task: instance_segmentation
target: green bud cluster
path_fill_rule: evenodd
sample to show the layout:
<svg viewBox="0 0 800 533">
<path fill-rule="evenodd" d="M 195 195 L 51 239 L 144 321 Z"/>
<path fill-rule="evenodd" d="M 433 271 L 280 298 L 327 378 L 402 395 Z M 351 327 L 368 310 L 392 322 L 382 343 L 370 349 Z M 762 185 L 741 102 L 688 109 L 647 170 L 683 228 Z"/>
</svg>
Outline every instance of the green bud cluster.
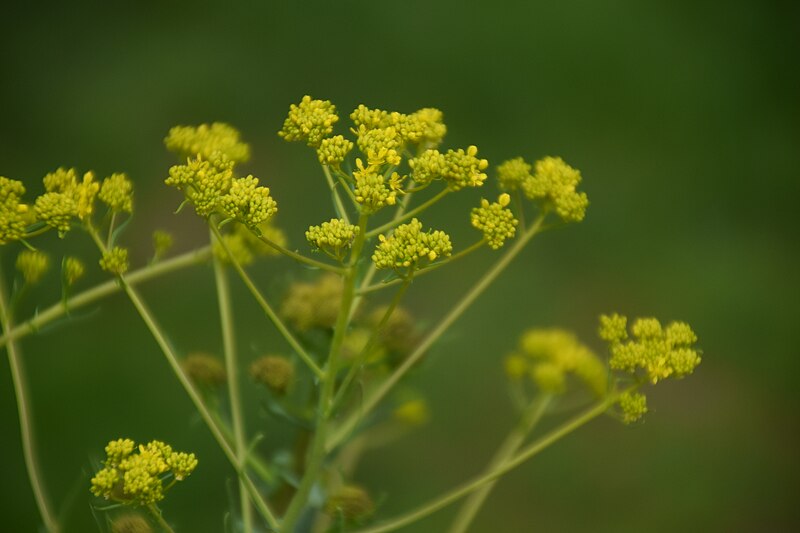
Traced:
<svg viewBox="0 0 800 533">
<path fill-rule="evenodd" d="M 250 376 L 257 382 L 262 384 L 274 393 L 278 395 L 284 395 L 294 379 L 294 366 L 290 360 L 284 357 L 276 355 L 266 355 L 259 358 L 250 365 Z"/>
<path fill-rule="evenodd" d="M 201 352 L 196 352 L 188 355 L 181 360 L 181 366 L 184 372 L 189 378 L 193 382 L 197 385 L 209 389 L 215 389 L 220 387 L 226 383 L 227 379 L 227 374 L 224 366 L 221 360 L 213 355 Z"/>
<path fill-rule="evenodd" d="M 510 200 L 509 194 L 501 194 L 496 202 L 490 204 L 488 200 L 484 199 L 481 200 L 481 206 L 473 209 L 471 216 L 471 223 L 473 227 L 483 232 L 485 240 L 491 248 L 496 249 L 502 247 L 506 239 L 514 238 L 518 221 L 508 207 Z"/>
<path fill-rule="evenodd" d="M 353 523 L 358 522 L 367 518 L 374 512 L 375 507 L 373 502 L 368 493 L 361 487 L 353 485 L 345 485 L 329 496 L 325 504 L 325 511 L 333 518 L 337 518 L 342 517 L 346 523 Z"/>
<path fill-rule="evenodd" d="M 333 126 L 339 119 L 335 107 L 330 101 L 316 100 L 306 94 L 299 104 L 292 104 L 288 115 L 278 135 L 288 141 L 305 141 L 310 147 L 319 147 L 323 139 L 333 131 Z"/>
<path fill-rule="evenodd" d="M 347 223 L 341 219 L 331 219 L 330 221 L 324 222 L 320 225 L 309 227 L 305 234 L 307 241 L 314 247 L 324 252 L 335 259 L 342 260 L 354 241 L 360 230 L 358 226 Z"/>
<path fill-rule="evenodd" d="M 623 423 L 628 424 L 634 423 L 643 417 L 648 412 L 646 396 L 644 394 L 635 392 L 626 392 L 621 395 L 618 401 L 619 406 L 622 413 L 622 417 Z"/>
<path fill-rule="evenodd" d="M 193 472 L 198 462 L 194 454 L 173 451 L 171 447 L 158 440 L 136 447 L 135 442 L 127 438 L 109 442 L 106 448 L 106 458 L 103 468 L 95 474 L 91 481 L 91 492 L 99 497 L 125 504 L 147 506 L 162 500 L 166 489 L 164 482 L 169 476 L 180 482 Z"/>
<path fill-rule="evenodd" d="M 85 273 L 85 268 L 83 262 L 77 258 L 73 257 L 65 257 L 62 267 L 63 271 L 63 278 L 67 285 L 70 286 L 77 282 Z"/>
<path fill-rule="evenodd" d="M 382 234 L 379 237 L 379 242 L 373 255 L 372 259 L 378 269 L 390 268 L 402 273 L 409 273 L 428 262 L 433 261 L 440 257 L 446 257 L 452 254 L 452 246 L 449 236 L 440 230 L 423 232 L 421 222 L 415 218 L 410 223 L 401 225 L 396 228 L 393 234 L 388 237 Z"/>
<path fill-rule="evenodd" d="M 424 152 L 418 157 L 409 160 L 409 165 L 412 170 L 412 176 L 415 182 L 421 185 L 426 185 L 436 179 L 444 179 L 450 189 L 456 191 L 466 187 L 480 187 L 488 176 L 483 172 L 488 166 L 488 160 L 476 158 L 478 151 L 477 146 L 470 146 L 466 149 L 450 150 L 443 155 L 437 150 L 431 149 Z"/>
<path fill-rule="evenodd" d="M 361 159 L 356 159 L 357 169 L 353 174 L 355 180 L 354 193 L 355 200 L 360 204 L 364 213 L 371 214 L 387 206 L 395 205 L 398 193 L 401 189 L 400 185 L 403 179 L 398 173 L 394 172 L 388 180 L 377 166 L 370 165 L 365 167 Z"/>
<path fill-rule="evenodd" d="M 215 122 L 211 124 L 202 124 L 198 126 L 176 126 L 171 128 L 164 141 L 167 149 L 185 158 L 200 156 L 205 159 L 211 159 L 217 153 L 222 154 L 228 159 L 236 163 L 248 161 L 250 154 L 250 147 L 245 143 L 240 141 L 240 133 L 234 128 L 224 123 Z"/>
<path fill-rule="evenodd" d="M 500 189 L 504 191 L 515 191 L 521 189 L 524 182 L 531 177 L 531 172 L 532 166 L 526 162 L 521 156 L 504 162 L 497 167 L 497 176 Z"/>
<path fill-rule="evenodd" d="M 342 278 L 334 274 L 321 275 L 315 282 L 296 282 L 291 284 L 280 308 L 280 314 L 298 331 L 305 331 L 315 328 L 328 329 L 333 327 L 338 316 L 343 292 Z"/>
<path fill-rule="evenodd" d="M 209 159 L 199 156 L 188 160 L 186 165 L 173 165 L 169 171 L 169 177 L 164 181 L 167 185 L 175 187 L 184 192 L 188 200 L 193 204 L 198 215 L 206 217 L 217 210 L 220 199 L 230 190 L 233 179 L 233 173 L 234 161 L 219 152 L 215 152 Z"/>
</svg>

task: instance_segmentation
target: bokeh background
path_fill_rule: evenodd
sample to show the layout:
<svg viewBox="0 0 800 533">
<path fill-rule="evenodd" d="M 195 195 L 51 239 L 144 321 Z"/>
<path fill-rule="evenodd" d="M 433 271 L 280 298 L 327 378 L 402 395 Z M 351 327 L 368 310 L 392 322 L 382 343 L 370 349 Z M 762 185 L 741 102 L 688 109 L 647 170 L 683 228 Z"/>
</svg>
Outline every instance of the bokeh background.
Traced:
<svg viewBox="0 0 800 533">
<path fill-rule="evenodd" d="M 147 258 L 150 232 L 159 227 L 173 230 L 182 251 L 208 238 L 191 213 L 171 214 L 180 199 L 162 183 L 172 159 L 161 143 L 169 126 L 222 120 L 237 126 L 254 149 L 247 170 L 263 178 L 281 205 L 279 222 L 299 248 L 305 226 L 333 216 L 314 155 L 300 144 L 286 145 L 276 135 L 289 105 L 307 94 L 334 101 L 344 116 L 358 104 L 409 112 L 428 105 L 443 109 L 449 129 L 446 148 L 476 144 L 492 164 L 514 156 L 560 155 L 582 171 L 591 205 L 585 222 L 540 236 L 448 333 L 413 381 L 431 403 L 433 422 L 382 451 L 367 455 L 355 478 L 382 500 L 381 516 L 397 514 L 478 472 L 515 420 L 499 363 L 525 327 L 558 325 L 572 329 L 600 349 L 594 333 L 597 314 L 610 311 L 688 321 L 699 332 L 705 361 L 691 379 L 665 383 L 650 394 L 651 413 L 644 424 L 627 428 L 610 419 L 597 421 L 543 453 L 501 482 L 475 523 L 475 531 L 787 531 L 800 529 L 797 395 L 800 366 L 797 205 L 800 188 L 800 9 L 796 3 L 743 1 L 567 2 L 121 2 L 28 4 L 5 8 L 0 43 L 0 174 L 23 181 L 36 193 L 43 174 L 63 164 L 106 174 L 124 170 L 136 181 L 138 211 L 126 238 L 140 264 Z M 179 531 L 222 531 L 233 475 L 127 301 L 118 295 L 22 342 L 36 416 L 39 448 L 50 494 L 64 509 L 68 532 L 96 531 L 87 490 L 89 471 L 107 441 L 125 434 L 139 440 L 158 438 L 199 454 L 202 466 L 163 505 Z M 147 285 L 143 292 L 180 348 L 219 350 L 211 269 L 200 267 Z M 1 530 L 35 532 L 39 522 L 24 468 L 9 369 L 0 364 Z M 423 323 L 432 324 L 493 260 L 486 250 L 446 273 L 422 279 L 407 301 Z M 235 281 L 244 361 L 281 344 Z M 428 223 L 442 223 L 462 245 L 474 239 L 465 214 L 481 195 L 495 196 L 493 184 L 459 195 Z M 294 265 L 279 261 L 260 265 L 254 275 L 275 298 Z M 58 299 L 55 281 L 30 293 L 23 315 Z M 66 241 L 46 240 L 46 249 L 79 251 L 93 263 L 85 238 L 72 234 Z M 249 425 L 254 431 L 264 424 L 258 391 L 248 386 Z M 445 529 L 453 508 L 406 530 L 432 533 Z M 6 281 L 15 250 L 2 249 Z"/>
</svg>

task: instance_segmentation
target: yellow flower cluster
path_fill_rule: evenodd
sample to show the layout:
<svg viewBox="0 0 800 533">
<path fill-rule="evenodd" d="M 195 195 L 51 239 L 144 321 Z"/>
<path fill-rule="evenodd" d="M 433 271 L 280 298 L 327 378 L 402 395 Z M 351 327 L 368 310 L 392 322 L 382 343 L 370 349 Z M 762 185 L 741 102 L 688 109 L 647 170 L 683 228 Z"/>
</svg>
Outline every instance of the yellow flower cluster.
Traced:
<svg viewBox="0 0 800 533">
<path fill-rule="evenodd" d="M 0 176 L 0 244 L 5 244 L 9 242 L 17 240 L 23 236 L 27 225 L 27 218 L 28 206 L 22 202 L 22 197 L 25 192 L 25 186 L 19 181 Z"/>
<path fill-rule="evenodd" d="M 522 188 L 526 196 L 531 199 L 543 199 L 553 206 L 557 214 L 565 221 L 580 221 L 584 218 L 586 209 L 588 205 L 588 200 L 585 193 L 575 191 L 581 180 L 580 172 L 566 164 L 560 157 L 545 157 L 535 163 L 535 173 L 531 179 L 523 182 Z"/>
<path fill-rule="evenodd" d="M 331 219 L 330 221 L 324 222 L 320 225 L 309 227 L 305 234 L 307 241 L 316 248 L 324 252 L 336 260 L 342 260 L 354 241 L 360 230 L 358 226 L 347 223 L 341 219 Z"/>
<path fill-rule="evenodd" d="M 177 154 L 181 157 L 196 157 L 200 156 L 205 159 L 211 159 L 216 152 L 224 155 L 230 160 L 236 163 L 248 161 L 250 154 L 250 147 L 245 143 L 240 141 L 240 133 L 234 128 L 224 123 L 215 122 L 210 125 L 202 124 L 196 127 L 190 126 L 176 126 L 171 129 L 164 141 L 167 149 Z"/>
<path fill-rule="evenodd" d="M 609 342 L 611 354 L 609 364 L 612 369 L 635 373 L 641 369 L 649 381 L 654 384 L 660 380 L 672 376 L 680 378 L 692 373 L 702 360 L 699 354 L 692 346 L 697 342 L 697 337 L 688 324 L 681 322 L 673 322 L 664 327 L 656 318 L 638 318 L 631 327 L 633 338 L 629 340 L 626 328 L 627 318 L 619 315 L 601 316 L 599 333 L 602 338 Z"/>
<path fill-rule="evenodd" d="M 169 232 L 162 230 L 155 230 L 152 235 L 153 246 L 155 258 L 159 258 L 166 254 L 172 247 L 174 243 L 173 237 Z"/>
<path fill-rule="evenodd" d="M 43 180 L 46 192 L 34 201 L 34 213 L 37 219 L 57 230 L 62 237 L 69 231 L 71 219 L 75 216 L 81 220 L 87 220 L 93 212 L 95 198 L 100 189 L 100 184 L 94 180 L 94 174 L 90 172 L 85 173 L 82 180 L 78 180 L 76 170 L 60 168 L 45 176 Z"/>
<path fill-rule="evenodd" d="M 517 158 L 506 161 L 497 167 L 497 175 L 500 188 L 505 191 L 514 191 L 520 189 L 525 181 L 531 177 L 531 172 L 532 166 L 526 162 L 521 156 Z"/>
<path fill-rule="evenodd" d="M 98 195 L 99 199 L 108 205 L 111 210 L 117 212 L 124 212 L 131 213 L 133 208 L 132 199 L 133 188 L 132 184 L 124 173 L 115 173 L 104 179 Z"/>
<path fill-rule="evenodd" d="M 171 447 L 160 441 L 152 441 L 145 445 L 136 446 L 131 439 L 120 439 L 110 442 L 106 447 L 106 458 L 103 468 L 91 479 L 91 490 L 96 496 L 126 504 L 147 506 L 164 499 L 164 480 L 170 477 L 177 481 L 185 479 L 195 468 L 198 462 L 194 454 L 173 451 Z"/>
<path fill-rule="evenodd" d="M 352 112 L 350 117 L 356 127 L 360 130 L 362 126 L 368 129 L 378 129 L 393 128 L 398 138 L 400 144 L 413 143 L 426 147 L 436 146 L 441 142 L 446 133 L 446 126 L 442 123 L 443 116 L 440 110 L 433 108 L 423 108 L 411 114 L 404 114 L 397 112 L 390 112 L 378 109 L 372 109 L 360 104 L 357 109 Z"/>
<path fill-rule="evenodd" d="M 277 134 L 287 141 L 305 141 L 310 147 L 319 147 L 323 139 L 333 131 L 333 126 L 339 119 L 335 107 L 330 101 L 316 100 L 306 94 L 299 104 L 292 104 L 288 115 L 281 130 Z"/>
<path fill-rule="evenodd" d="M 343 287 L 341 277 L 335 274 L 326 274 L 321 276 L 314 282 L 296 282 L 291 284 L 280 310 L 281 315 L 298 331 L 306 331 L 313 328 L 320 328 L 327 329 L 333 327 L 338 316 L 342 297 Z"/>
<path fill-rule="evenodd" d="M 128 249 L 117 246 L 105 252 L 99 262 L 100 265 L 103 270 L 116 275 L 122 275 L 129 269 L 128 254 Z"/>
<path fill-rule="evenodd" d="M 234 178 L 227 193 L 221 197 L 219 201 L 221 209 L 229 216 L 250 228 L 254 228 L 270 219 L 277 211 L 277 204 L 270 194 L 269 187 L 258 186 L 259 180 L 251 175 L 244 178 Z"/>
<path fill-rule="evenodd" d="M 510 196 L 504 193 L 499 196 L 498 201 L 490 204 L 488 200 L 484 199 L 481 200 L 481 206 L 473 209 L 471 215 L 471 223 L 473 227 L 483 232 L 485 240 L 491 248 L 496 249 L 502 247 L 506 239 L 514 237 L 518 221 L 508 207 L 510 200 Z"/>
<path fill-rule="evenodd" d="M 352 149 L 354 145 L 352 142 L 346 139 L 341 134 L 333 137 L 327 138 L 322 140 L 317 150 L 318 158 L 321 164 L 338 168 L 345 159 L 347 155 Z"/>
<path fill-rule="evenodd" d="M 372 259 L 378 269 L 391 268 L 401 273 L 409 273 L 421 266 L 426 262 L 451 255 L 452 251 L 452 246 L 449 236 L 440 230 L 423 232 L 421 222 L 415 218 L 409 223 L 398 226 L 390 237 L 380 234 L 378 243 Z"/>
<path fill-rule="evenodd" d="M 294 366 L 290 360 L 284 357 L 276 355 L 266 355 L 259 358 L 251 364 L 249 371 L 251 376 L 255 381 L 264 385 L 275 394 L 280 395 L 284 395 L 294 379 Z"/>
<path fill-rule="evenodd" d="M 49 257 L 41 251 L 24 250 L 18 254 L 16 261 L 16 267 L 22 274 L 26 284 L 35 284 L 42 278 L 49 268 Z"/>
<path fill-rule="evenodd" d="M 233 179 L 233 170 L 234 162 L 222 153 L 216 152 L 208 159 L 201 156 L 189 159 L 185 165 L 177 165 L 170 167 L 169 176 L 165 181 L 167 185 L 175 187 L 184 192 L 188 200 L 193 204 L 198 215 L 203 216 L 208 216 L 217 210 L 219 199 L 230 190 Z"/>
<path fill-rule="evenodd" d="M 85 268 L 83 263 L 78 259 L 74 257 L 65 257 L 62 267 L 63 271 L 63 278 L 67 285 L 70 286 L 77 282 L 85 273 Z"/>
<path fill-rule="evenodd" d="M 369 165 L 377 167 L 385 165 L 391 165 L 396 166 L 400 164 L 401 160 L 400 152 L 402 151 L 402 139 L 395 128 L 391 127 L 370 129 L 363 124 L 358 127 L 357 134 L 357 142 L 359 149 L 367 158 Z"/>
<path fill-rule="evenodd" d="M 513 379 L 519 379 L 528 374 L 541 390 L 553 393 L 562 393 L 566 391 L 566 381 L 568 374 L 574 374 L 592 391 L 599 396 L 605 394 L 607 387 L 607 369 L 599 358 L 570 332 L 559 329 L 532 329 L 522 335 L 518 351 L 508 356 L 505 362 L 506 373 Z"/>
<path fill-rule="evenodd" d="M 430 412 L 427 403 L 422 399 L 412 399 L 404 402 L 395 408 L 392 414 L 394 419 L 403 424 L 410 426 L 419 426 L 424 424 L 430 419 Z"/>
<path fill-rule="evenodd" d="M 415 182 L 420 185 L 426 185 L 436 179 L 444 179 L 451 190 L 459 190 L 465 187 L 480 187 L 488 176 L 483 172 L 488 166 L 488 160 L 476 158 L 478 151 L 477 146 L 469 146 L 466 151 L 462 149 L 450 150 L 445 154 L 433 149 L 424 151 L 419 157 L 409 160 L 409 165 L 412 170 L 412 176 Z"/>
<path fill-rule="evenodd" d="M 387 206 L 395 205 L 398 193 L 401 189 L 404 177 L 395 172 L 387 179 L 378 166 L 370 165 L 365 167 L 361 159 L 356 159 L 357 169 L 353 174 L 355 181 L 354 193 L 355 199 L 361 206 L 364 213 L 371 214 Z"/>
<path fill-rule="evenodd" d="M 626 392 L 621 395 L 618 401 L 619 406 L 622 412 L 623 419 L 623 423 L 628 424 L 634 423 L 643 417 L 648 411 L 646 397 L 644 394 L 633 392 Z"/>
</svg>

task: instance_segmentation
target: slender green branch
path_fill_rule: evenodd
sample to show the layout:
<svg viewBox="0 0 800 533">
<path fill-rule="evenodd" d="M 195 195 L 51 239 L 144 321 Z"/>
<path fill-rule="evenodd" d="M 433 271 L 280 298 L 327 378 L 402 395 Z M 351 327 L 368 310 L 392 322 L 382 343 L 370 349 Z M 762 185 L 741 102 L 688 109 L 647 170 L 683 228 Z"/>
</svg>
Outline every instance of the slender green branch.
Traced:
<svg viewBox="0 0 800 533">
<path fill-rule="evenodd" d="M 38 313 L 28 320 L 5 332 L 0 339 L 0 348 L 11 340 L 16 340 L 36 331 L 42 327 L 66 314 L 70 311 L 87 305 L 121 290 L 121 286 L 114 280 L 110 280 L 70 297 L 66 303 L 63 300 Z M 172 258 L 152 264 L 134 271 L 125 276 L 128 283 L 134 285 L 205 261 L 212 255 L 209 245 Z"/>
<path fill-rule="evenodd" d="M 339 183 L 346 192 L 351 201 L 352 205 L 356 207 L 359 205 L 357 201 L 354 193 L 349 184 L 343 175 L 337 173 L 337 179 Z"/>
<path fill-rule="evenodd" d="M 493 482 L 506 473 L 512 470 L 559 440 L 607 411 L 617 400 L 621 392 L 610 395 L 587 410 L 571 419 L 534 442 L 487 474 L 478 477 L 442 495 L 431 502 L 401 516 L 379 525 L 359 530 L 355 533 L 381 533 L 393 531 L 426 517 L 471 493 Z"/>
<path fill-rule="evenodd" d="M 276 476 L 270 470 L 268 465 L 261 456 L 248 449 L 247 460 L 247 464 L 259 477 L 263 481 L 269 485 L 275 482 Z M 218 426 L 228 442 L 233 442 L 234 438 L 233 431 L 225 420 L 221 416 L 219 412 L 213 406 L 209 409 L 215 422 Z"/>
<path fill-rule="evenodd" d="M 252 280 L 231 252 L 221 237 L 219 230 L 213 223 L 209 225 L 228 256 L 228 258 L 240 277 L 259 305 L 284 338 L 298 355 L 314 373 L 320 379 L 324 377 L 324 373 L 314 361 L 313 359 L 289 330 L 255 285 Z"/>
<path fill-rule="evenodd" d="M 12 339 L 7 342 L 6 346 L 19 417 L 21 441 L 26 468 L 31 485 L 35 501 L 45 528 L 50 533 L 57 533 L 61 530 L 60 525 L 45 491 L 43 478 L 36 453 L 35 437 L 32 422 L 32 415 L 23 360 L 14 340 Z M 13 321 L 6 296 L 2 275 L 0 275 L 0 322 L 4 332 L 11 332 Z"/>
<path fill-rule="evenodd" d="M 501 257 L 425 338 L 409 356 L 394 371 L 377 389 L 366 398 L 359 412 L 352 414 L 334 433 L 327 446 L 328 451 L 334 448 L 348 435 L 354 430 L 361 420 L 368 416 L 372 411 L 402 378 L 440 337 L 470 306 L 490 285 L 538 232 L 547 213 L 542 213 L 528 231 L 522 234 L 515 240 Z"/>
<path fill-rule="evenodd" d="M 322 167 L 324 174 L 332 195 L 336 210 L 344 221 L 349 224 L 350 222 L 347 212 L 345 209 L 335 183 L 331 175 L 329 167 L 323 164 Z"/>
<path fill-rule="evenodd" d="M 213 261 L 223 343 L 230 408 L 233 429 L 234 445 L 238 463 L 240 469 L 245 470 L 246 466 L 248 453 L 244 422 L 242 411 L 233 315 L 229 285 L 225 270 L 219 258 L 215 256 Z M 244 481 L 240 477 L 239 484 L 241 509 L 244 533 L 251 533 L 253 528 L 252 508 L 248 499 Z M 216 238 L 211 231 L 211 242 Z"/>
<path fill-rule="evenodd" d="M 336 377 L 339 369 L 339 361 L 342 343 L 350 321 L 350 314 L 354 299 L 358 263 L 364 243 L 368 216 L 362 213 L 359 218 L 359 232 L 353 244 L 350 259 L 345 277 L 341 304 L 331 343 L 326 371 L 319 397 L 315 432 L 302 479 L 285 513 L 282 526 L 284 533 L 293 532 L 319 474 L 325 458 L 329 411 L 335 388 Z"/>
<path fill-rule="evenodd" d="M 378 323 L 373 330 L 367 343 L 361 351 L 353 361 L 351 367 L 340 385 L 330 408 L 329 416 L 336 410 L 336 406 L 343 400 L 351 382 L 365 363 L 370 353 L 374 348 L 378 341 L 382 332 L 394 311 L 399 304 L 411 282 L 413 278 L 409 277 L 404 279 L 400 288 L 395 294 L 389 305 Z"/>
<path fill-rule="evenodd" d="M 367 237 L 370 238 L 378 235 L 386 231 L 395 227 L 399 224 L 414 217 L 429 208 L 449 193 L 451 192 L 451 189 L 445 188 L 427 201 L 415 208 L 400 216 L 394 218 L 390 221 L 382 225 L 367 232 Z"/>
<path fill-rule="evenodd" d="M 340 274 L 344 274 L 344 268 L 339 267 L 310 258 L 281 246 L 262 235 L 258 235 L 257 238 L 277 251 L 299 262 L 304 263 L 310 266 L 321 269 Z"/>
<path fill-rule="evenodd" d="M 457 253 L 440 261 L 435 262 L 421 268 L 414 273 L 415 277 L 434 271 L 439 268 L 463 257 L 482 247 L 486 241 L 482 239 Z M 368 294 L 391 286 L 403 283 L 404 278 L 396 278 L 388 281 L 374 284 L 361 288 L 357 292 L 358 295 Z"/>
<path fill-rule="evenodd" d="M 204 403 L 200 394 L 182 368 L 176 353 L 158 325 L 154 317 L 138 294 L 127 280 L 126 275 L 119 275 L 117 278 L 124 291 L 134 306 L 167 360 L 170 366 L 203 420 L 211 432 L 221 449 L 236 471 L 240 478 L 244 480 L 248 493 L 259 511 L 270 526 L 274 528 L 278 527 L 278 521 L 266 503 L 261 497 L 257 488 L 239 462 L 235 453 Z M 90 226 L 86 228 L 102 253 L 107 252 L 95 229 Z"/>
<path fill-rule="evenodd" d="M 543 393 L 533 400 L 525 410 L 519 422 L 512 430 L 501 445 L 487 466 L 485 473 L 489 474 L 504 463 L 513 457 L 528 436 L 533 430 L 545 412 L 552 399 L 552 395 Z M 485 485 L 471 494 L 459 511 L 450 529 L 450 533 L 465 533 L 495 485 L 496 480 Z"/>
<path fill-rule="evenodd" d="M 146 507 L 150 513 L 155 519 L 158 524 L 165 532 L 170 533 L 174 533 L 174 531 L 171 527 L 165 520 L 160 510 L 156 506 L 155 504 L 151 504 Z"/>
</svg>

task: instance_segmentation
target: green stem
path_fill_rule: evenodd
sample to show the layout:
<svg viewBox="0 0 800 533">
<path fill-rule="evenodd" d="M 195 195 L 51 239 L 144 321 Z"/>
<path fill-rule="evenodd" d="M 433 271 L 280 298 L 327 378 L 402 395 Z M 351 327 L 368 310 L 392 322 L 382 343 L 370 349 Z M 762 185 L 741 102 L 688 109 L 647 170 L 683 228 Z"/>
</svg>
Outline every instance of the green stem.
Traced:
<svg viewBox="0 0 800 533">
<path fill-rule="evenodd" d="M 229 399 L 233 429 L 234 445 L 239 468 L 244 471 L 246 467 L 248 453 L 244 422 L 242 411 L 235 337 L 234 324 L 229 285 L 226 273 L 220 259 L 215 256 L 213 261 L 223 343 Z M 253 526 L 252 508 L 247 497 L 247 491 L 243 481 L 240 477 L 239 484 L 241 509 L 244 533 L 251 533 Z M 211 239 L 212 243 L 215 238 L 212 231 Z"/>
<path fill-rule="evenodd" d="M 552 395 L 543 393 L 533 400 L 524 411 L 518 424 L 514 427 L 493 457 L 487 467 L 485 473 L 489 474 L 508 460 L 512 458 L 542 417 L 552 399 Z M 459 511 L 450 529 L 450 533 L 465 533 L 495 485 L 496 480 L 485 485 L 471 494 Z"/>
<path fill-rule="evenodd" d="M 490 472 L 481 476 L 454 489 L 415 510 L 377 526 L 359 530 L 355 533 L 381 533 L 395 530 L 417 521 L 447 506 L 465 496 L 493 482 L 506 473 L 512 470 L 559 440 L 607 411 L 617 400 L 621 393 L 610 395 L 602 401 L 553 430 L 534 442 Z"/>
<path fill-rule="evenodd" d="M 411 210 L 401 216 L 396 217 L 392 220 L 378 227 L 367 232 L 367 237 L 370 238 L 378 235 L 388 230 L 393 228 L 399 224 L 414 217 L 429 208 L 449 193 L 451 192 L 451 189 L 445 188 L 430 199 L 414 209 Z"/>
<path fill-rule="evenodd" d="M 259 477 L 263 481 L 268 484 L 275 483 L 276 477 L 269 469 L 269 467 L 263 459 L 257 454 L 248 451 L 247 460 L 247 464 Z M 215 422 L 223 433 L 227 441 L 231 442 L 234 440 L 233 431 L 223 419 L 218 411 L 212 407 L 210 410 Z"/>
<path fill-rule="evenodd" d="M 151 514 L 156 520 L 158 524 L 162 529 L 168 533 L 174 533 L 174 531 L 169 524 L 165 521 L 161 512 L 153 503 L 147 506 L 148 510 Z"/>
<path fill-rule="evenodd" d="M 418 346 L 388 378 L 371 394 L 366 398 L 360 410 L 349 417 L 337 430 L 326 446 L 329 451 L 334 448 L 353 431 L 362 419 L 368 416 L 397 383 L 417 362 L 438 339 L 470 306 L 489 286 L 539 231 L 545 217 L 547 213 L 542 213 L 531 227 L 511 244 L 504 254 L 423 340 Z"/>
<path fill-rule="evenodd" d="M 317 268 L 340 274 L 344 274 L 344 269 L 327 263 L 321 262 L 285 248 L 273 242 L 262 235 L 258 235 L 257 238 L 264 243 L 281 253 L 297 261 L 308 265 Z"/>
<path fill-rule="evenodd" d="M 10 341 L 19 339 L 38 330 L 45 325 L 76 309 L 92 303 L 104 297 L 122 290 L 120 284 L 115 280 L 110 280 L 72 296 L 66 303 L 61 301 L 38 313 L 28 320 L 5 332 L 0 339 L 0 347 L 4 346 Z M 200 263 L 208 259 L 212 253 L 210 247 L 206 246 L 170 259 L 141 268 L 126 275 L 126 279 L 130 285 L 137 285 L 142 282 Z"/>
<path fill-rule="evenodd" d="M 467 248 L 440 261 L 435 262 L 415 271 L 414 276 L 416 277 L 434 271 L 442 266 L 446 265 L 463 257 L 471 253 L 480 248 L 485 244 L 486 240 L 480 240 Z M 358 290 L 356 294 L 361 295 L 376 291 L 395 285 L 403 283 L 405 278 L 396 278 L 392 280 L 367 286 Z"/>
<path fill-rule="evenodd" d="M 362 213 L 359 218 L 359 233 L 352 246 L 351 256 L 344 280 L 342 300 L 330 347 L 327 366 L 318 401 L 316 428 L 302 479 L 288 507 L 283 520 L 283 533 L 292 533 L 306 505 L 310 493 L 317 479 L 326 455 L 326 446 L 329 410 L 335 388 L 336 378 L 339 368 L 339 359 L 343 340 L 350 321 L 350 313 L 354 298 L 358 263 L 364 243 L 368 216 Z"/>
<path fill-rule="evenodd" d="M 36 452 L 34 429 L 32 423 L 33 419 L 26 379 L 23 360 L 13 339 L 8 341 L 6 345 L 19 418 L 22 449 L 27 472 L 31 485 L 35 501 L 46 530 L 50 533 L 58 533 L 61 529 L 45 491 L 44 484 Z M 0 274 L 0 320 L 4 332 L 11 332 L 13 320 L 8 305 L 2 278 Z"/>
<path fill-rule="evenodd" d="M 325 177 L 331 192 L 335 204 L 335 208 L 345 223 L 349 224 L 350 221 L 339 194 L 334 181 L 331 175 L 329 167 L 323 164 L 322 167 Z"/>
<path fill-rule="evenodd" d="M 232 253 L 224 241 L 219 230 L 214 224 L 210 224 L 211 229 L 228 256 L 229 260 L 248 289 L 259 305 L 273 324 L 298 355 L 314 373 L 320 379 L 324 377 L 324 373 L 314 361 L 308 353 L 301 345 L 269 304 L 255 285 L 252 280 Z"/>
<path fill-rule="evenodd" d="M 365 363 L 370 353 L 377 343 L 380 337 L 380 334 L 404 295 L 413 278 L 409 277 L 404 279 L 400 289 L 397 291 L 379 322 L 375 327 L 367 343 L 352 363 L 352 365 L 342 382 L 335 396 L 331 406 L 329 416 L 335 411 L 337 406 L 343 399 L 351 382 Z"/>
<path fill-rule="evenodd" d="M 211 432 L 221 449 L 236 471 L 239 477 L 244 480 L 248 493 L 259 511 L 270 526 L 277 529 L 278 522 L 274 515 L 260 495 L 257 488 L 239 463 L 236 455 L 204 403 L 200 394 L 182 368 L 174 350 L 162 332 L 154 317 L 138 294 L 129 283 L 125 275 L 119 275 L 117 279 L 131 302 L 134 306 L 167 360 L 170 366 L 203 420 Z M 87 226 L 89 233 L 103 254 L 107 251 L 94 228 Z"/>
</svg>

